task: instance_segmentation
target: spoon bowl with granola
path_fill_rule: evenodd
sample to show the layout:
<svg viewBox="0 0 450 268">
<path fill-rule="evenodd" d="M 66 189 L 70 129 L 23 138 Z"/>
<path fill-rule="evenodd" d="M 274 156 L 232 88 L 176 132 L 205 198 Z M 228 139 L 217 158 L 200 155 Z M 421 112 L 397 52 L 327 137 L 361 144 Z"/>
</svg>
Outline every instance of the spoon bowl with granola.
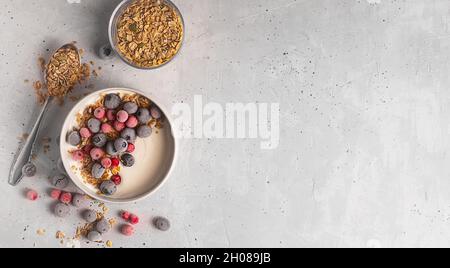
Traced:
<svg viewBox="0 0 450 268">
<path fill-rule="evenodd" d="M 69 113 L 62 127 L 60 146 L 62 162 L 69 176 L 76 185 L 87 194 L 94 198 L 105 202 L 120 203 L 133 202 L 146 197 L 159 188 L 169 175 L 174 164 L 176 152 L 175 141 L 169 118 L 162 108 L 143 93 L 136 90 L 121 88 L 114 88 L 95 92 L 80 100 Z"/>
</svg>

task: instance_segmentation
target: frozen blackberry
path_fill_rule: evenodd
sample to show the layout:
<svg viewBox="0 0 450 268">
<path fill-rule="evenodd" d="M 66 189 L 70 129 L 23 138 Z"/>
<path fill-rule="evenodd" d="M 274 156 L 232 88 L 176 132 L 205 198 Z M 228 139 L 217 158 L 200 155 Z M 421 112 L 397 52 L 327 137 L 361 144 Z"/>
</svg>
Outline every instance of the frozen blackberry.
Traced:
<svg viewBox="0 0 450 268">
<path fill-rule="evenodd" d="M 91 209 L 84 211 L 83 216 L 83 218 L 86 222 L 91 223 L 95 222 L 97 219 L 97 212 L 93 210 L 89 210 Z"/>
<path fill-rule="evenodd" d="M 115 109 L 119 107 L 121 103 L 121 99 L 120 99 L 119 95 L 115 94 L 109 94 L 105 96 L 104 101 L 104 106 L 109 109 Z"/>
<path fill-rule="evenodd" d="M 90 231 L 87 236 L 88 240 L 90 240 L 92 242 L 100 242 L 102 241 L 102 237 L 100 233 L 96 231 Z"/>
<path fill-rule="evenodd" d="M 113 195 L 117 190 L 117 188 L 113 181 L 104 181 L 100 186 L 99 188 L 101 192 L 105 195 Z"/>
<path fill-rule="evenodd" d="M 156 217 L 153 221 L 154 226 L 159 230 L 164 231 L 166 231 L 170 229 L 170 224 L 169 220 L 163 217 Z"/>
<path fill-rule="evenodd" d="M 98 232 L 103 234 L 109 232 L 111 229 L 111 225 L 106 219 L 102 219 L 96 223 L 96 229 Z"/>
<path fill-rule="evenodd" d="M 63 189 L 67 187 L 69 183 L 69 178 L 64 174 L 57 174 L 59 175 L 55 175 L 52 179 L 51 182 L 54 187 L 61 189 Z"/>
<path fill-rule="evenodd" d="M 57 203 L 54 209 L 54 211 L 55 215 L 59 217 L 65 217 L 69 215 L 70 213 L 70 208 L 67 204 L 61 203 Z"/>
<path fill-rule="evenodd" d="M 114 141 L 114 146 L 115 150 L 119 153 L 122 153 L 126 151 L 128 147 L 128 142 L 123 138 L 119 138 Z"/>
<path fill-rule="evenodd" d="M 139 108 L 137 112 L 136 111 L 136 116 L 138 120 L 141 124 L 147 124 L 150 120 L 151 119 L 150 112 L 148 109 L 144 108 Z"/>
<path fill-rule="evenodd" d="M 123 108 L 127 113 L 131 115 L 131 114 L 135 114 L 137 112 L 138 108 L 137 104 L 133 102 L 126 102 L 123 107 Z"/>
<path fill-rule="evenodd" d="M 145 125 L 140 126 L 137 130 L 137 136 L 141 138 L 146 138 L 150 136 L 151 136 L 152 132 L 152 130 L 149 126 Z"/>
<path fill-rule="evenodd" d="M 102 133 L 97 133 L 99 134 L 94 135 L 92 139 L 92 143 L 97 147 L 104 147 L 107 142 L 107 137 L 106 135 Z"/>
<path fill-rule="evenodd" d="M 126 167 L 132 167 L 135 163 L 135 158 L 133 157 L 134 156 L 128 153 L 126 153 L 121 156 L 121 160 L 122 164 Z"/>
<path fill-rule="evenodd" d="M 92 167 L 91 171 L 91 175 L 95 178 L 98 179 L 102 178 L 102 177 L 105 172 L 105 168 L 99 163 L 95 163 Z"/>
<path fill-rule="evenodd" d="M 118 154 L 118 152 L 115 148 L 114 146 L 114 142 L 110 141 L 108 143 L 107 141 L 106 148 L 106 153 L 111 156 L 114 156 Z"/>
<path fill-rule="evenodd" d="M 70 132 L 67 138 L 68 143 L 73 146 L 75 146 L 79 145 L 81 141 L 81 137 L 78 131 L 74 131 Z"/>
<path fill-rule="evenodd" d="M 101 121 L 95 118 L 92 118 L 88 120 L 87 125 L 89 129 L 92 133 L 98 133 L 100 131 L 101 125 Z"/>
<path fill-rule="evenodd" d="M 134 129 L 130 128 L 125 128 L 121 133 L 121 138 L 125 139 L 128 143 L 134 143 L 136 139 L 136 131 Z"/>
<path fill-rule="evenodd" d="M 22 167 L 22 175 L 26 177 L 32 177 L 36 174 L 37 170 L 36 166 L 32 163 L 30 162 L 26 164 Z"/>
</svg>

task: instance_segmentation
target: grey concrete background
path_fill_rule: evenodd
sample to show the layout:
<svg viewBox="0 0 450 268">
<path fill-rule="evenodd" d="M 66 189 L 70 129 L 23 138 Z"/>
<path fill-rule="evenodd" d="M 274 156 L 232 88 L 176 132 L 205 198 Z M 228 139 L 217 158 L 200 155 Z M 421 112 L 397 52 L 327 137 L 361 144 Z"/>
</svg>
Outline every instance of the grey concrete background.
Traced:
<svg viewBox="0 0 450 268">
<path fill-rule="evenodd" d="M 0 246 L 35 247 L 63 247 L 53 236 L 58 229 L 71 236 L 81 221 L 76 214 L 65 220 L 54 218 L 50 212 L 51 201 L 46 194 L 49 185 L 46 178 L 55 173 L 55 161 L 58 157 L 56 137 L 65 113 L 73 103 L 68 101 L 64 107 L 52 106 L 43 135 L 53 137 L 50 154 L 40 153 L 37 162 L 39 174 L 14 188 L 7 184 L 8 171 L 18 144 L 18 137 L 29 130 L 38 110 L 30 83 L 24 83 L 24 79 L 35 80 L 41 77 L 36 61 L 63 43 L 76 40 L 81 48 L 86 49 L 85 60 L 93 59 L 102 69 L 99 77 L 91 80 L 96 89 L 114 86 L 127 86 L 141 89 L 158 97 L 168 106 L 181 101 L 191 103 L 193 95 L 200 94 L 210 102 L 279 102 L 281 109 L 281 145 L 273 151 L 260 150 L 258 140 L 180 140 L 180 160 L 167 184 L 149 199 L 126 207 L 142 216 L 134 238 L 126 238 L 115 232 L 107 236 L 118 247 L 142 246 L 151 247 L 405 247 L 449 246 L 450 184 L 449 126 L 450 120 L 449 65 L 450 59 L 449 0 L 416 0 L 406 1 L 368 0 L 215 0 L 175 1 L 184 15 L 186 26 L 186 41 L 180 55 L 166 67 L 150 72 L 134 70 L 118 60 L 103 62 L 95 57 L 96 46 L 106 41 L 107 20 L 118 0 L 82 0 L 80 4 L 70 4 L 65 0 L 0 0 L 0 100 L 1 148 L 0 152 L 1 190 Z M 152 216 L 167 216 L 174 226 L 167 234 L 154 230 L 149 223 Z M 38 202 L 29 202 L 22 193 L 29 187 L 39 190 L 42 195 Z M 109 206 L 112 216 L 124 206 Z M 46 229 L 46 235 L 35 234 L 38 228 Z M 81 88 L 75 95 L 88 91 Z"/>
</svg>

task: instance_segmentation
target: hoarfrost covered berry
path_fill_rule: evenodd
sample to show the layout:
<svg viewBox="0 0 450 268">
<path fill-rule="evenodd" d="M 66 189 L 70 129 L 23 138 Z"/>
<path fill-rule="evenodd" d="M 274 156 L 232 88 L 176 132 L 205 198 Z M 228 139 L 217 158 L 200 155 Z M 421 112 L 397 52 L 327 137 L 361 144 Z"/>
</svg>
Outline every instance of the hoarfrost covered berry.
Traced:
<svg viewBox="0 0 450 268">
<path fill-rule="evenodd" d="M 136 131 L 134 129 L 130 128 L 126 128 L 120 133 L 121 138 L 125 139 L 128 143 L 134 143 L 136 139 Z"/>
<path fill-rule="evenodd" d="M 121 214 L 121 218 L 127 221 L 128 221 L 131 215 L 131 213 L 127 211 L 122 211 Z"/>
<path fill-rule="evenodd" d="M 81 141 L 81 137 L 78 131 L 71 131 L 67 137 L 67 140 L 69 144 L 73 146 L 77 146 Z"/>
<path fill-rule="evenodd" d="M 85 195 L 83 194 L 75 194 L 72 199 L 72 204 L 76 207 L 83 207 L 87 205 L 87 200 Z"/>
<path fill-rule="evenodd" d="M 129 116 L 127 112 L 123 110 L 119 110 L 121 111 L 117 112 L 116 116 L 116 120 L 119 122 L 124 123 L 127 121 Z"/>
<path fill-rule="evenodd" d="M 95 135 L 94 135 L 92 139 L 92 143 L 96 146 L 99 147 L 104 147 L 107 141 L 107 136 L 103 133 L 99 133 Z"/>
<path fill-rule="evenodd" d="M 145 108 L 139 108 L 136 114 L 137 118 L 141 124 L 147 124 L 150 120 L 151 118 L 149 110 Z"/>
<path fill-rule="evenodd" d="M 88 120 L 87 125 L 89 129 L 92 133 L 98 133 L 100 131 L 101 123 L 98 119 L 94 118 L 92 118 Z"/>
<path fill-rule="evenodd" d="M 55 205 L 54 210 L 55 215 L 59 217 L 65 217 L 69 215 L 70 213 L 70 208 L 67 204 L 61 203 L 59 203 Z"/>
<path fill-rule="evenodd" d="M 113 195 L 117 190 L 117 188 L 115 184 L 111 181 L 106 181 L 102 182 L 99 188 L 101 192 L 105 195 L 110 196 L 108 195 Z"/>
<path fill-rule="evenodd" d="M 26 194 L 27 198 L 28 199 L 32 201 L 33 201 L 37 200 L 38 197 L 38 193 L 34 190 L 28 190 Z"/>
<path fill-rule="evenodd" d="M 126 224 L 121 227 L 121 233 L 126 236 L 132 236 L 134 233 L 134 227 L 130 225 Z"/>
<path fill-rule="evenodd" d="M 139 123 L 137 118 L 135 117 L 137 116 L 131 115 L 128 119 L 125 124 L 128 128 L 135 128 L 138 124 Z"/>
<path fill-rule="evenodd" d="M 102 133 L 107 134 L 112 132 L 113 131 L 113 127 L 108 123 L 104 123 L 101 125 L 101 129 Z"/>
<path fill-rule="evenodd" d="M 81 137 L 86 138 L 88 138 L 92 135 L 89 129 L 85 127 L 81 128 L 79 132 L 81 136 Z"/>
<path fill-rule="evenodd" d="M 123 108 L 127 113 L 131 115 L 136 113 L 138 109 L 138 107 L 136 103 L 132 102 L 126 102 L 123 107 Z"/>
<path fill-rule="evenodd" d="M 169 220 L 163 217 L 156 217 L 153 221 L 154 226 L 159 230 L 164 231 L 166 231 L 170 229 L 170 224 Z"/>
<path fill-rule="evenodd" d="M 103 150 L 100 148 L 94 148 L 90 151 L 90 155 L 93 160 L 97 160 L 101 159 L 104 155 L 105 154 Z"/>
<path fill-rule="evenodd" d="M 101 233 L 103 234 L 109 232 L 111 228 L 111 224 L 105 219 L 102 219 L 96 223 L 96 230 Z"/>
<path fill-rule="evenodd" d="M 26 177 L 34 177 L 32 176 L 36 175 L 37 169 L 35 165 L 33 163 L 29 162 L 30 163 L 26 163 L 22 168 L 22 175 Z"/>
<path fill-rule="evenodd" d="M 52 189 L 51 194 L 50 192 L 50 197 L 55 200 L 59 200 L 60 197 L 62 192 L 60 189 Z"/>
<path fill-rule="evenodd" d="M 137 130 L 137 133 L 138 137 L 142 138 L 146 138 L 150 136 L 151 136 L 152 132 L 152 130 L 149 126 L 145 125 L 140 126 Z"/>
<path fill-rule="evenodd" d="M 105 172 L 105 168 L 100 164 L 99 163 L 95 163 L 92 167 L 91 172 L 91 174 L 94 178 L 99 179 L 102 177 Z"/>
<path fill-rule="evenodd" d="M 152 118 L 156 119 L 160 119 L 162 115 L 161 111 L 158 107 L 154 106 L 150 109 L 150 113 L 152 117 Z"/>
<path fill-rule="evenodd" d="M 76 161 L 82 161 L 84 159 L 84 155 L 85 155 L 83 151 L 79 150 L 75 150 L 77 151 L 73 151 L 72 154 L 72 159 Z"/>
<path fill-rule="evenodd" d="M 57 174 L 52 178 L 51 182 L 54 187 L 61 189 L 63 189 L 67 187 L 69 183 L 69 178 L 64 174 Z"/>
<path fill-rule="evenodd" d="M 90 209 L 83 212 L 83 218 L 86 222 L 91 223 L 95 222 L 97 219 L 97 212 L 93 210 Z"/>
<path fill-rule="evenodd" d="M 60 199 L 59 199 L 62 203 L 67 204 L 71 203 L 72 199 L 72 194 L 69 192 L 64 192 L 60 195 Z"/>
<path fill-rule="evenodd" d="M 129 218 L 130 223 L 134 225 L 139 223 L 139 217 L 137 215 L 133 214 L 131 214 Z"/>
<path fill-rule="evenodd" d="M 131 167 L 135 164 L 135 160 L 134 156 L 128 153 L 126 153 L 121 156 L 121 160 L 122 164 L 126 167 Z"/>
<path fill-rule="evenodd" d="M 104 108 L 103 107 L 99 107 L 95 109 L 93 115 L 94 113 L 94 116 L 98 119 L 103 119 L 105 116 L 106 112 Z"/>
<path fill-rule="evenodd" d="M 107 94 L 104 99 L 104 106 L 109 109 L 115 109 L 119 107 L 121 103 L 121 99 L 120 99 L 119 95 L 115 94 Z"/>
</svg>

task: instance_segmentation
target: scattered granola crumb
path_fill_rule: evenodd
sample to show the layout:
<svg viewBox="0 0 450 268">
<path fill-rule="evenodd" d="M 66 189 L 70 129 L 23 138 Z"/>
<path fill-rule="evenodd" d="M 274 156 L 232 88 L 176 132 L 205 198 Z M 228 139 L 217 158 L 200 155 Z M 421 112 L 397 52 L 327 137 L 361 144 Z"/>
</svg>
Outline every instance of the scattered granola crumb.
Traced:
<svg viewBox="0 0 450 268">
<path fill-rule="evenodd" d="M 39 67 L 40 67 L 42 72 L 44 72 L 46 68 L 46 62 L 44 58 L 43 57 L 39 57 L 38 59 Z"/>
<path fill-rule="evenodd" d="M 56 234 L 56 238 L 59 239 L 64 239 L 65 238 L 65 234 L 63 232 L 59 231 L 57 231 Z"/>
<path fill-rule="evenodd" d="M 29 81 L 30 80 L 26 79 L 25 78 L 24 83 L 29 83 Z"/>
<path fill-rule="evenodd" d="M 113 244 L 111 240 L 107 240 L 109 241 L 106 241 L 105 245 L 110 248 L 114 245 Z"/>
<path fill-rule="evenodd" d="M 95 70 L 93 70 L 92 73 L 94 77 L 98 77 L 98 72 Z"/>
<path fill-rule="evenodd" d="M 42 229 L 38 229 L 36 232 L 37 234 L 41 236 L 45 235 L 46 231 L 47 230 L 40 228 Z"/>
</svg>

